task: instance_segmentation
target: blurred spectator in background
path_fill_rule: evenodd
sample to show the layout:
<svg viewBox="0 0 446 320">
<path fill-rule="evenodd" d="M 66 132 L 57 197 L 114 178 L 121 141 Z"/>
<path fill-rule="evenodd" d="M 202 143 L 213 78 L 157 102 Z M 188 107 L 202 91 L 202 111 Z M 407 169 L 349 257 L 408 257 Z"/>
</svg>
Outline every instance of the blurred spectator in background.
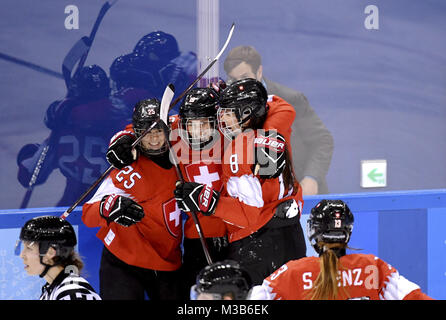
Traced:
<svg viewBox="0 0 446 320">
<path fill-rule="evenodd" d="M 224 62 L 224 68 L 228 78 L 228 82 L 245 78 L 254 78 L 263 83 L 269 94 L 274 94 L 284 99 L 294 107 L 296 112 L 296 117 L 293 123 L 291 139 L 292 153 L 294 171 L 303 191 L 303 195 L 311 195 L 329 193 L 326 181 L 326 177 L 331 161 L 333 150 L 333 137 L 309 104 L 307 98 L 300 92 L 286 87 L 278 83 L 271 81 L 263 76 L 263 68 L 260 55 L 253 46 L 238 46 L 231 50 Z"/>
</svg>

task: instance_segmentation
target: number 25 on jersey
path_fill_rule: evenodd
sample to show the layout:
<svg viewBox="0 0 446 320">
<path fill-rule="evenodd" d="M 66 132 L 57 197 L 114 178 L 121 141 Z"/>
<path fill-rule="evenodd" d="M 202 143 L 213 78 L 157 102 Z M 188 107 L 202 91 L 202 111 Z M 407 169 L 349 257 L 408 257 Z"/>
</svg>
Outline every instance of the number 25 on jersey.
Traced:
<svg viewBox="0 0 446 320">
<path fill-rule="evenodd" d="M 133 172 L 133 170 L 134 170 L 132 166 L 126 166 L 117 174 L 116 175 L 116 179 L 119 183 L 120 182 L 124 181 L 123 186 L 127 189 L 131 189 L 134 185 L 136 181 L 136 179 L 141 179 L 141 175 L 137 172 Z"/>
</svg>

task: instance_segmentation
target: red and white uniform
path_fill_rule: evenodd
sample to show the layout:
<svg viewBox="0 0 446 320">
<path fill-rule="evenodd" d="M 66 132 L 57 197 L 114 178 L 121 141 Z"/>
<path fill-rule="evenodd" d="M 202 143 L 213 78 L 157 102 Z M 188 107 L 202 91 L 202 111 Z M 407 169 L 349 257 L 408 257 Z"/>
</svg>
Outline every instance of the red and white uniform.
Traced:
<svg viewBox="0 0 446 320">
<path fill-rule="evenodd" d="M 291 153 L 291 144 L 290 144 L 292 129 L 291 127 L 294 121 L 296 114 L 294 107 L 287 102 L 283 99 L 277 96 L 273 95 L 269 95 L 267 103 L 268 113 L 265 121 L 263 125 L 263 130 L 271 130 L 275 129 L 285 138 L 290 155 Z"/>
<path fill-rule="evenodd" d="M 301 211 L 303 205 L 302 192 L 298 182 L 294 187 L 289 189 L 284 186 L 282 175 L 273 179 L 263 179 L 253 175 L 254 160 L 253 156 L 255 131 L 247 130 L 236 137 L 225 149 L 222 168 L 224 189 L 219 200 L 214 216 L 221 218 L 228 224 L 229 242 L 237 241 L 255 232 L 272 219 L 277 205 L 286 200 L 294 198 Z M 275 129 L 285 137 L 288 147 L 291 133 L 291 125 L 294 120 L 295 114 L 294 108 L 278 96 L 270 96 L 268 102 L 268 115 L 263 127 L 264 130 Z"/>
<path fill-rule="evenodd" d="M 114 169 L 99 188 L 96 193 L 83 207 L 82 221 L 89 227 L 101 227 L 97 234 L 109 251 L 121 260 L 131 265 L 154 270 L 169 271 L 177 270 L 181 264 L 181 252 L 180 245 L 182 238 L 182 232 L 181 213 L 173 196 L 173 192 L 177 178 L 174 168 L 168 169 L 163 169 L 146 157 L 141 156 L 133 164 L 120 170 Z M 129 227 L 125 227 L 112 222 L 108 226 L 105 219 L 100 216 L 99 210 L 100 202 L 104 195 L 116 194 L 131 198 L 143 207 L 145 215 L 141 221 Z"/>
<path fill-rule="evenodd" d="M 222 175 L 221 159 L 224 148 L 224 140 L 222 137 L 212 145 L 209 149 L 199 150 L 192 150 L 186 142 L 180 139 L 173 145 L 173 151 L 177 157 L 181 171 L 186 182 L 193 182 L 210 185 L 214 190 L 221 191 L 223 187 L 221 179 Z M 227 234 L 226 225 L 221 219 L 211 216 L 205 216 L 197 211 L 197 217 L 202 228 L 205 238 L 223 237 Z M 195 239 L 199 238 L 193 219 L 189 218 L 184 225 L 184 232 L 185 238 L 191 239 Z M 178 129 L 179 120 L 178 116 L 171 116 L 169 120 L 171 124 L 172 131 Z M 172 137 L 175 141 L 175 136 Z"/>
<path fill-rule="evenodd" d="M 396 269 L 372 254 L 351 254 L 343 256 L 339 259 L 340 269 L 338 272 L 338 300 L 353 299 L 390 300 L 420 300 L 432 299 L 421 291 L 419 286 L 400 275 Z M 262 285 L 254 287 L 251 294 L 250 299 L 257 300 L 308 300 L 311 296 L 311 290 L 320 271 L 320 262 L 318 257 L 307 257 L 298 260 L 294 260 L 285 264 L 264 280 Z"/>
</svg>

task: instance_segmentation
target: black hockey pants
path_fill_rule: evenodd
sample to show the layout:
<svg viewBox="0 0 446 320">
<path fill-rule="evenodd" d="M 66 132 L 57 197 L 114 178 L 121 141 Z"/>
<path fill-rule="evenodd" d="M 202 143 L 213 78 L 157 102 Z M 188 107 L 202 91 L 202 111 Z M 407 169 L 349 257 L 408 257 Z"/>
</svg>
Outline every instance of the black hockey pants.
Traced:
<svg viewBox="0 0 446 320">
<path fill-rule="evenodd" d="M 250 275 L 254 285 L 260 285 L 264 279 L 288 261 L 305 257 L 306 253 L 306 247 L 305 240 L 299 218 L 283 219 L 274 216 L 267 224 L 256 232 L 247 237 L 229 244 L 229 248 L 228 259 L 238 261 L 241 265 Z"/>
<path fill-rule="evenodd" d="M 100 295 L 103 300 L 143 300 L 148 297 L 151 300 L 175 300 L 180 299 L 179 278 L 179 271 L 157 271 L 129 265 L 119 259 L 115 256 L 104 246 L 100 268 Z"/>
</svg>

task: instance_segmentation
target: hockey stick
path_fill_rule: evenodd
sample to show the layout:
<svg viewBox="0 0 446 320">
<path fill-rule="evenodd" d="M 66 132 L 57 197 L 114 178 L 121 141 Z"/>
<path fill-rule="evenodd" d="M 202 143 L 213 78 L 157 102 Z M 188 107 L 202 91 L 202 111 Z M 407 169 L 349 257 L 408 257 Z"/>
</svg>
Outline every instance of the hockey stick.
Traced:
<svg viewBox="0 0 446 320">
<path fill-rule="evenodd" d="M 191 211 L 191 213 L 202 247 L 204 253 L 207 261 L 210 266 L 212 264 L 212 260 L 210 255 L 208 246 L 205 240 L 201 225 L 198 219 L 197 212 Z M 179 180 L 177 183 L 183 183 L 185 180 L 178 162 L 178 160 L 175 154 L 172 150 L 173 150 L 169 139 L 168 138 L 166 142 L 169 150 L 170 160 L 174 165 L 176 172 L 177 176 Z M 163 105 L 161 105 L 160 119 L 163 119 L 163 112 L 165 112 L 165 117 L 167 120 L 167 115 L 169 108 L 164 108 L 163 110 Z M 173 103 L 169 106 L 172 107 Z M 172 97 L 173 99 L 173 94 Z"/>
<path fill-rule="evenodd" d="M 228 45 L 233 33 L 235 26 L 234 22 L 230 29 L 230 31 L 225 43 L 221 50 L 207 68 L 194 80 L 190 86 L 179 95 L 179 97 L 169 104 L 173 97 L 174 93 L 174 87 L 171 83 L 167 86 L 163 95 L 161 103 L 160 119 L 152 124 L 132 145 L 132 147 L 136 146 L 147 133 L 162 119 L 161 116 L 165 119 L 162 120 L 165 121 L 167 126 L 167 118 L 168 110 L 166 113 L 166 106 L 169 105 L 168 111 L 169 110 L 180 101 L 183 96 L 187 94 L 192 88 L 218 60 Z M 89 188 L 76 202 L 61 215 L 61 219 L 66 219 L 69 215 L 86 196 L 108 175 L 113 168 L 111 165 Z M 206 258 L 209 264 L 212 264 L 212 260 L 209 254 L 209 251 L 203 235 L 201 226 L 195 213 L 193 211 L 192 216 L 200 238 Z M 174 154 L 171 152 L 169 153 L 173 156 L 176 172 L 181 182 L 184 181 L 184 177 Z M 172 150 L 169 139 L 166 139 L 170 150 Z"/>
<path fill-rule="evenodd" d="M 223 53 L 226 49 L 232 37 L 233 32 L 235 27 L 235 23 L 233 23 L 230 28 L 230 30 L 227 38 L 223 46 L 217 55 L 212 61 L 198 76 L 189 86 L 189 87 L 184 90 L 174 101 L 171 105 L 170 108 L 171 108 L 177 104 L 184 96 L 188 92 L 193 88 L 196 83 L 202 79 L 202 78 L 219 59 Z"/>
<path fill-rule="evenodd" d="M 208 265 L 210 265 L 213 263 L 210 255 L 208 246 L 206 242 L 205 237 L 203 233 L 201 225 L 197 216 L 197 213 L 193 211 L 190 211 L 192 217 L 202 246 L 203 251 L 205 255 Z M 179 181 L 178 180 L 177 185 L 180 183 L 184 183 L 184 177 L 179 166 L 178 160 L 176 156 L 172 151 L 172 148 L 169 140 L 167 140 L 167 142 L 169 149 L 171 160 L 174 164 Z"/>
<path fill-rule="evenodd" d="M 169 110 L 178 103 L 209 70 L 216 63 L 227 47 L 232 36 L 235 26 L 234 22 L 231 26 L 228 36 L 221 50 L 214 59 L 183 92 L 171 103 Z M 191 215 L 194 221 L 195 226 L 200 239 L 200 240 L 208 265 L 210 265 L 213 263 L 210 255 L 208 246 L 205 240 L 201 226 L 196 212 L 191 211 Z M 180 179 L 180 183 L 183 183 L 185 180 L 178 163 L 178 160 L 173 152 L 171 152 L 172 148 L 169 140 L 166 142 L 168 143 L 171 159 L 174 163 L 178 178 Z"/>
<path fill-rule="evenodd" d="M 43 149 L 38 160 L 35 168 L 34 169 L 33 173 L 29 182 L 27 190 L 20 206 L 20 209 L 26 208 L 29 202 L 36 181 L 41 169 L 43 163 L 49 148 L 49 141 L 48 143 Z"/>
<path fill-rule="evenodd" d="M 72 70 L 77 61 L 79 60 L 75 73 L 82 68 L 85 62 L 99 26 L 105 14 L 108 10 L 117 0 L 114 0 L 112 3 L 107 2 L 102 6 L 91 31 L 89 37 L 84 36 L 78 41 L 75 44 L 70 50 L 65 57 L 62 64 L 62 75 L 68 88 L 71 78 Z M 48 145 L 43 150 L 33 171 L 33 173 L 20 207 L 22 209 L 27 207 L 33 191 L 35 182 L 36 182 L 42 165 L 45 160 L 50 145 L 54 140 L 55 134 L 53 130 L 50 134 Z"/>
<path fill-rule="evenodd" d="M 109 167 L 90 187 L 80 196 L 78 200 L 61 215 L 61 219 L 66 219 L 73 210 L 77 207 L 79 203 L 83 201 L 86 197 L 114 168 L 113 166 L 109 166 Z M 168 114 L 163 110 L 169 108 L 170 102 L 173 98 L 174 94 L 174 86 L 170 83 L 166 88 L 163 95 L 161 103 L 161 109 L 160 114 Z M 137 145 L 149 131 L 150 131 L 161 121 L 167 121 L 167 115 L 165 119 L 160 118 L 156 121 L 139 136 L 132 144 L 132 148 L 137 146 Z"/>
<path fill-rule="evenodd" d="M 9 55 L 2 53 L 0 53 L 0 59 L 2 59 L 31 69 L 54 77 L 62 79 L 63 75 L 60 73 L 50 69 L 33 63 L 19 58 L 13 57 Z"/>
<path fill-rule="evenodd" d="M 62 68 L 62 73 L 67 87 L 67 89 L 69 85 L 71 80 L 72 70 L 77 62 L 79 62 L 74 73 L 81 69 L 84 65 L 88 55 L 98 29 L 101 22 L 107 11 L 115 4 L 117 0 L 111 1 L 111 3 L 107 1 L 101 8 L 89 36 L 85 36 L 78 40 L 65 57 L 63 61 Z"/>
</svg>

